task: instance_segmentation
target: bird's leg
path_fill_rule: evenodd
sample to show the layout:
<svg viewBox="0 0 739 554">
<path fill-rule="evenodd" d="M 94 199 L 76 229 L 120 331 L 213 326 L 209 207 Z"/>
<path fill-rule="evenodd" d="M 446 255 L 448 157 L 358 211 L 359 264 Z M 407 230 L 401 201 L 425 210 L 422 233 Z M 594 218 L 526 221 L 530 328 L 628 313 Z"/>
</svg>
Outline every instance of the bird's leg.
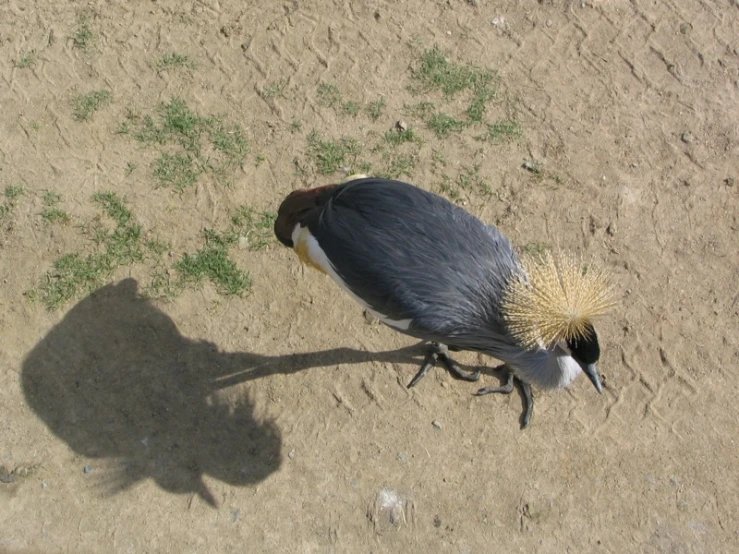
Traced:
<svg viewBox="0 0 739 554">
<path fill-rule="evenodd" d="M 440 358 L 451 374 L 460 379 L 473 382 L 478 380 L 481 373 L 479 370 L 473 373 L 468 373 L 461 369 L 459 365 L 449 354 L 449 348 L 445 345 L 441 343 L 431 343 L 431 349 L 425 358 L 421 368 L 407 387 L 410 388 L 417 384 L 435 365 Z"/>
<path fill-rule="evenodd" d="M 521 386 L 523 395 L 524 411 L 522 417 L 521 428 L 524 429 L 529 425 L 533 412 L 534 403 L 532 389 L 530 384 L 516 377 L 512 371 L 508 370 L 507 379 L 505 385 L 498 387 L 485 387 L 478 390 L 474 395 L 481 396 L 494 393 L 510 394 L 514 389 L 514 382 L 518 382 Z"/>
</svg>

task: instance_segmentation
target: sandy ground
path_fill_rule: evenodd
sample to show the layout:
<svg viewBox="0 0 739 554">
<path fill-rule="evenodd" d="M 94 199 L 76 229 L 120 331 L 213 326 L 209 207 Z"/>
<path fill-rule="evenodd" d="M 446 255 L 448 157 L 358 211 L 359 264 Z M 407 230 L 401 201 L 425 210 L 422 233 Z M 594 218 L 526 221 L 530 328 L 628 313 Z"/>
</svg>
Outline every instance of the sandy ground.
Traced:
<svg viewBox="0 0 739 554">
<path fill-rule="evenodd" d="M 739 552 L 739 410 L 735 401 L 739 349 L 739 7 L 734 0 L 689 0 L 359 1 L 241 2 L 236 0 L 95 2 L 9 0 L 0 4 L 0 187 L 20 185 L 24 190 L 0 230 L 0 547 L 3 552 Z M 26 296 L 62 254 L 91 246 L 74 223 L 95 216 L 92 193 L 113 190 L 126 197 L 137 222 L 169 243 L 175 258 L 198 247 L 203 229 L 227 225 L 231 207 L 242 204 L 271 212 L 292 189 L 335 182 L 342 174 L 320 175 L 313 167 L 297 172 L 294 160 L 305 160 L 309 131 L 363 139 L 392 128 L 410 102 L 408 70 L 419 48 L 437 44 L 456 59 L 498 71 L 506 95 L 498 110 L 512 109 L 524 136 L 513 143 L 481 145 L 465 135 L 439 141 L 417 124 L 428 139 L 410 181 L 436 191 L 431 145 L 444 150 L 450 176 L 474 159 L 496 195 L 484 199 L 472 190 L 464 201 L 471 211 L 502 228 L 518 246 L 554 240 L 602 259 L 613 273 L 621 307 L 599 325 L 607 390 L 599 397 L 585 378 L 563 393 L 538 393 L 531 428 L 519 430 L 521 395 L 475 398 L 476 384 L 458 382 L 439 368 L 412 390 L 405 389 L 423 354 L 422 346 L 371 321 L 324 276 L 301 268 L 294 254 L 274 243 L 260 250 L 232 248 L 231 257 L 254 280 L 250 294 L 225 298 L 209 283 L 169 299 L 139 297 L 151 272 L 144 266 L 121 266 L 96 292 L 81 294 L 52 312 Z M 224 114 L 245 129 L 250 151 L 228 187 L 206 175 L 182 194 L 151 185 L 151 153 L 115 131 L 130 107 L 145 111 L 178 95 L 199 112 Z M 380 119 L 344 116 L 316 101 L 319 83 L 333 83 L 363 106 L 383 95 L 387 105 Z M 87 122 L 73 120 L 69 103 L 75 95 L 102 88 L 112 91 L 112 102 Z M 40 215 L 45 190 L 58 192 L 72 224 L 49 224 Z M 193 69 L 158 72 L 152 63 L 168 52 L 182 53 L 198 65 Z M 72 38 L 84 7 L 94 37 L 87 51 L 76 47 Z M 495 360 L 460 354 L 464 365 L 495 368 Z M 527 159 L 546 169 L 547 179 L 521 167 Z M 500 382 L 492 368 L 480 380 L 485 385 Z M 33 49 L 33 64 L 18 63 Z"/>
</svg>

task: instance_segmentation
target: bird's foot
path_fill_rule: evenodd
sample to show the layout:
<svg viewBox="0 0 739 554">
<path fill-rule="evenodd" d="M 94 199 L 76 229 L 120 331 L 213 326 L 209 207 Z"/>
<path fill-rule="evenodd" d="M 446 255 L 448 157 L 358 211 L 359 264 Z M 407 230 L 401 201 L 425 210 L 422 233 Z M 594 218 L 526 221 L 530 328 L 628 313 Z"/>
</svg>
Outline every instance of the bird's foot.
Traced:
<svg viewBox="0 0 739 554">
<path fill-rule="evenodd" d="M 523 381 L 516 377 L 512 371 L 508 370 L 508 374 L 506 384 L 499 387 L 485 387 L 478 390 L 474 395 L 481 396 L 493 393 L 510 394 L 514 389 L 514 382 L 518 382 L 521 387 L 523 395 L 524 412 L 522 415 L 521 428 L 524 429 L 529 425 L 533 412 L 534 403 L 532 389 L 530 384 Z"/>
<path fill-rule="evenodd" d="M 469 373 L 461 369 L 459 365 L 449 354 L 449 349 L 446 345 L 439 343 L 432 343 L 430 351 L 426 356 L 420 370 L 408 385 L 408 389 L 415 385 L 434 367 L 438 360 L 441 360 L 451 374 L 455 377 L 462 380 L 473 382 L 479 380 L 481 373 L 479 370 L 473 373 Z"/>
</svg>

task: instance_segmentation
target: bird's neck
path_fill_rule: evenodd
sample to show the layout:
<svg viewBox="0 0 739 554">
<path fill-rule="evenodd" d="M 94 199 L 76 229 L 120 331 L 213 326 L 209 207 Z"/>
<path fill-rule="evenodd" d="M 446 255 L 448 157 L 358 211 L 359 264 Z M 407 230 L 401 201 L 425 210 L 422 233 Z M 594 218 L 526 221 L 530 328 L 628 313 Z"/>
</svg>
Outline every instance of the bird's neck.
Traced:
<svg viewBox="0 0 739 554">
<path fill-rule="evenodd" d="M 503 360 L 522 380 L 543 388 L 560 388 L 569 386 L 582 371 L 579 365 L 569 354 L 559 347 L 556 346 L 550 349 L 522 350 L 518 349 Z"/>
</svg>

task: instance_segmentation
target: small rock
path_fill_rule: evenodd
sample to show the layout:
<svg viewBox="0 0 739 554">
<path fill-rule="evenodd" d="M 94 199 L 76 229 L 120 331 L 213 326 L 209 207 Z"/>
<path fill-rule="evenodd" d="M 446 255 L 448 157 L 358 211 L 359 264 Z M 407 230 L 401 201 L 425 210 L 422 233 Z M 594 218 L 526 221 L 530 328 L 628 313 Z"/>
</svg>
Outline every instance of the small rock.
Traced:
<svg viewBox="0 0 739 554">
<path fill-rule="evenodd" d="M 686 132 L 681 135 L 681 139 L 683 143 L 689 144 L 693 142 L 693 137 L 691 133 L 687 132 Z"/>
<path fill-rule="evenodd" d="M 374 19 L 377 21 L 379 21 L 381 17 L 381 15 L 379 11 L 375 11 L 374 14 Z"/>
<path fill-rule="evenodd" d="M 168 255 L 170 258 L 175 256 L 175 252 L 174 251 L 170 251 L 168 254 Z"/>
<path fill-rule="evenodd" d="M 239 518 L 241 514 L 241 510 L 239 509 L 237 509 L 232 512 L 232 516 L 231 518 L 233 523 L 235 523 Z"/>
<path fill-rule="evenodd" d="M 444 428 L 443 427 L 441 423 L 437 420 L 433 420 L 432 423 L 432 424 L 435 428 L 440 430 Z"/>
<path fill-rule="evenodd" d="M 92 472 L 92 467 L 89 465 L 85 465 L 83 468 L 83 472 L 86 474 L 88 474 Z"/>
<path fill-rule="evenodd" d="M 546 25 L 547 27 L 551 27 L 553 25 L 553 21 L 550 19 L 546 21 Z"/>
<path fill-rule="evenodd" d="M 679 29 L 681 34 L 685 35 L 691 32 L 692 30 L 692 25 L 689 23 L 685 22 L 681 24 L 680 23 Z"/>
<path fill-rule="evenodd" d="M 436 515 L 433 520 L 433 524 L 435 528 L 439 528 L 441 526 L 442 522 L 439 516 L 437 515 Z"/>
<path fill-rule="evenodd" d="M 405 131 L 409 128 L 407 124 L 404 120 L 400 120 L 396 122 L 395 126 L 396 130 L 400 131 L 401 132 Z"/>
<path fill-rule="evenodd" d="M 288 453 L 288 457 L 293 460 L 296 454 L 296 453 L 295 449 L 293 449 Z"/>
<path fill-rule="evenodd" d="M 606 228 L 607 235 L 614 236 L 616 232 L 616 225 L 614 222 L 610 222 Z"/>
<path fill-rule="evenodd" d="M 478 7 L 479 5 L 479 0 L 467 0 L 467 3 L 472 6 L 474 7 Z"/>
<path fill-rule="evenodd" d="M 365 322 L 369 325 L 374 325 L 378 323 L 379 319 L 372 314 L 369 310 L 364 310 L 363 312 L 363 316 L 365 320 Z"/>
<path fill-rule="evenodd" d="M 537 165 L 532 162 L 528 161 L 525 161 L 522 165 L 523 168 L 534 173 L 540 173 L 540 169 Z"/>
<path fill-rule="evenodd" d="M 735 184 L 735 180 L 733 177 L 729 177 L 725 179 L 724 182 L 726 186 L 733 187 Z"/>
<path fill-rule="evenodd" d="M 48 488 L 46 487 L 48 486 L 46 482 L 42 482 L 41 484 L 41 488 L 44 489 Z"/>
<path fill-rule="evenodd" d="M 8 470 L 5 466 L 0 466 L 0 482 L 7 484 L 12 483 L 16 478 L 12 471 Z"/>
<path fill-rule="evenodd" d="M 407 463 L 407 457 L 405 453 L 403 452 L 399 452 L 397 455 L 397 459 L 401 462 L 403 463 Z"/>
<path fill-rule="evenodd" d="M 415 509 L 414 502 L 410 499 L 402 495 L 397 491 L 387 488 L 379 491 L 369 507 L 367 513 L 369 519 L 374 525 L 375 531 L 379 536 L 404 524 L 413 524 Z"/>
</svg>

